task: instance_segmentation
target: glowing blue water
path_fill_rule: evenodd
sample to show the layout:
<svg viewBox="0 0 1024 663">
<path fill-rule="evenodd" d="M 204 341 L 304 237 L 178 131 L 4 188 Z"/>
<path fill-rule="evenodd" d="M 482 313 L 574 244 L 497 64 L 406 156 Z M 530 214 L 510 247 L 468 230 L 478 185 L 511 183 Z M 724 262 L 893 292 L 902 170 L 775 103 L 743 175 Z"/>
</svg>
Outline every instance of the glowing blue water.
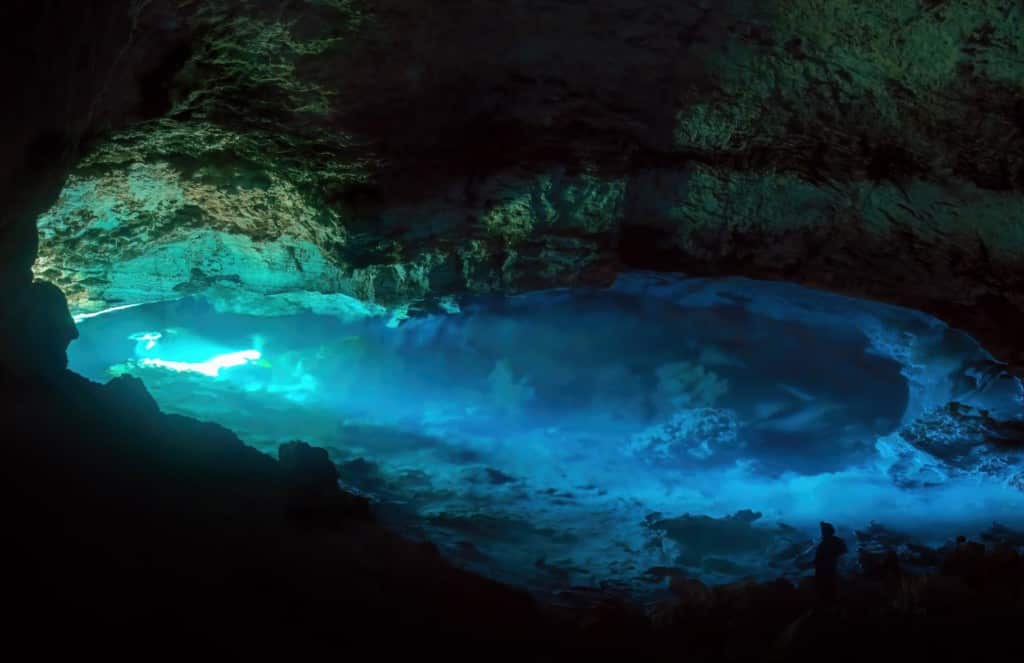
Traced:
<svg viewBox="0 0 1024 663">
<path fill-rule="evenodd" d="M 832 519 L 846 535 L 873 520 L 927 542 L 977 531 L 997 520 L 1015 526 L 1024 521 L 1024 479 L 1019 453 L 982 443 L 993 422 L 979 417 L 952 420 L 942 407 L 951 400 L 988 408 L 999 421 L 1022 418 L 1020 387 L 973 340 L 918 312 L 815 292 L 794 286 L 735 279 L 716 281 L 633 274 L 606 290 L 553 291 L 508 298 L 476 298 L 461 302 L 461 313 L 414 316 L 395 329 L 379 318 L 347 323 L 317 315 L 266 318 L 219 314 L 200 301 L 185 300 L 132 308 L 79 322 L 81 337 L 68 351 L 72 369 L 97 380 L 125 371 L 142 377 L 163 409 L 220 422 L 272 454 L 280 442 L 300 438 L 329 448 L 347 487 L 373 497 L 383 515 L 412 533 L 431 537 L 461 564 L 541 590 L 573 584 L 619 583 L 636 592 L 652 586 L 647 570 L 670 565 L 711 580 L 796 573 L 818 520 Z"/>
</svg>

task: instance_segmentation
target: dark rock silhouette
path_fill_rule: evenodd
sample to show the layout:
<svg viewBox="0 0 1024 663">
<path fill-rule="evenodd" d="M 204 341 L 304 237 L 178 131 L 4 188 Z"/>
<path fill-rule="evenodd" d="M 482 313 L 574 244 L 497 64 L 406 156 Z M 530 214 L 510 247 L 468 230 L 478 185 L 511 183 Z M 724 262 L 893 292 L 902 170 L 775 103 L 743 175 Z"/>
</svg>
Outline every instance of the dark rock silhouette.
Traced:
<svg viewBox="0 0 1024 663">
<path fill-rule="evenodd" d="M 314 639 L 334 635 L 339 623 L 368 642 L 375 625 L 385 624 L 427 640 L 528 642 L 544 633 L 538 612 L 527 595 L 449 566 L 433 548 L 402 539 L 372 521 L 365 501 L 338 489 L 336 471 L 324 451 L 296 441 L 282 446 L 280 461 L 249 448 L 224 428 L 158 412 L 138 381 L 121 379 L 103 387 L 67 372 L 47 383 L 28 383 L 0 372 L 0 420 L 10 436 L 5 448 L 4 504 L 11 506 L 6 563 L 18 571 L 7 584 L 8 599 L 19 608 L 12 621 L 21 637 L 36 638 L 56 623 L 68 635 L 84 638 L 116 630 L 127 638 L 155 638 L 172 624 L 182 641 L 193 638 L 246 641 L 247 633 L 271 611 L 281 608 L 267 642 L 301 632 Z"/>
<path fill-rule="evenodd" d="M 12 374 L 34 378 L 52 378 L 60 374 L 67 366 L 66 351 L 69 343 L 79 335 L 68 309 L 64 295 L 56 286 L 45 282 L 34 282 L 23 288 L 14 287 L 5 293 L 7 299 L 0 308 L 0 365 Z"/>
<path fill-rule="evenodd" d="M 293 517 L 306 524 L 330 527 L 343 523 L 349 519 L 367 520 L 371 518 L 369 502 L 365 498 L 352 495 L 341 490 L 338 483 L 339 475 L 338 469 L 329 459 L 327 451 L 300 441 L 294 441 L 279 446 L 279 462 L 288 480 L 288 511 Z"/>
</svg>

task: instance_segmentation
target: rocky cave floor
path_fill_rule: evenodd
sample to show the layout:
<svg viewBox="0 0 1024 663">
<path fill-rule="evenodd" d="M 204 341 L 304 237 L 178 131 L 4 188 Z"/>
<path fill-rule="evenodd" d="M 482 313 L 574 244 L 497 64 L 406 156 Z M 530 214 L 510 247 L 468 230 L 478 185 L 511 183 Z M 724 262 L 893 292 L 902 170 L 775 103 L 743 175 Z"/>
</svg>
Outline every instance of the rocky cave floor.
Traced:
<svg viewBox="0 0 1024 663">
<path fill-rule="evenodd" d="M 187 299 L 126 309 L 79 321 L 80 338 L 69 348 L 70 368 L 100 382 L 125 374 L 140 378 L 163 410 L 222 424 L 259 450 L 276 456 L 279 443 L 298 438 L 327 449 L 345 489 L 368 499 L 380 520 L 411 538 L 431 541 L 456 565 L 527 589 L 547 602 L 573 595 L 576 588 L 643 601 L 666 599 L 671 577 L 713 584 L 782 578 L 798 584 L 811 572 L 817 522 L 834 521 L 849 541 L 870 556 L 895 548 L 917 571 L 935 571 L 941 557 L 932 550 L 965 533 L 976 538 L 1024 529 L 1024 457 L 1020 384 L 970 338 L 921 313 L 788 285 L 739 279 L 712 280 L 633 272 L 608 289 L 567 289 L 510 297 L 469 297 L 448 310 L 403 320 L 302 315 L 272 317 L 219 313 L 206 301 Z M 862 561 L 850 554 L 843 569 L 856 573 Z"/>
</svg>

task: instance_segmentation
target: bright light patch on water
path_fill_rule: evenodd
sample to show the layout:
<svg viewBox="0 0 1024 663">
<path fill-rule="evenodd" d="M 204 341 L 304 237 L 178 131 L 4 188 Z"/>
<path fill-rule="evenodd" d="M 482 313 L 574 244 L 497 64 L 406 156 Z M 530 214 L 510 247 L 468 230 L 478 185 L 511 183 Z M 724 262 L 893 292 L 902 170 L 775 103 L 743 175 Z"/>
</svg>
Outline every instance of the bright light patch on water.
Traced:
<svg viewBox="0 0 1024 663">
<path fill-rule="evenodd" d="M 93 318 L 108 314 L 131 309 L 143 305 L 141 304 L 130 304 L 120 306 L 112 307 L 98 311 L 89 313 L 77 313 L 72 316 L 75 323 L 77 324 Z"/>
<path fill-rule="evenodd" d="M 246 350 L 217 356 L 202 362 L 190 362 L 166 360 L 157 358 L 144 358 L 139 362 L 142 367 L 155 367 L 181 373 L 194 373 L 210 377 L 218 377 L 222 369 L 238 367 L 261 359 L 261 352 L 254 350 Z"/>
<path fill-rule="evenodd" d="M 1024 420 L 1021 385 L 970 338 L 919 312 L 778 284 L 737 279 L 711 280 L 632 274 L 605 290 L 577 289 L 446 302 L 443 313 L 356 320 L 319 315 L 261 317 L 224 313 L 193 299 L 153 304 L 83 321 L 68 354 L 72 369 L 96 380 L 127 372 L 141 377 L 164 410 L 221 423 L 269 454 L 284 441 L 303 439 L 328 449 L 346 488 L 371 497 L 381 517 L 411 535 L 431 538 L 458 564 L 541 591 L 556 591 L 575 584 L 622 586 L 640 594 L 664 585 L 647 571 L 671 566 L 713 582 L 800 574 L 820 519 L 834 521 L 844 539 L 875 521 L 907 538 L 930 544 L 989 528 L 993 521 L 1024 528 L 1024 459 L 1017 448 L 990 442 Z"/>
<path fill-rule="evenodd" d="M 164 336 L 159 332 L 140 332 L 129 336 L 128 338 L 135 341 L 139 344 L 138 347 L 143 351 L 148 351 L 154 349 L 157 342 Z"/>
</svg>

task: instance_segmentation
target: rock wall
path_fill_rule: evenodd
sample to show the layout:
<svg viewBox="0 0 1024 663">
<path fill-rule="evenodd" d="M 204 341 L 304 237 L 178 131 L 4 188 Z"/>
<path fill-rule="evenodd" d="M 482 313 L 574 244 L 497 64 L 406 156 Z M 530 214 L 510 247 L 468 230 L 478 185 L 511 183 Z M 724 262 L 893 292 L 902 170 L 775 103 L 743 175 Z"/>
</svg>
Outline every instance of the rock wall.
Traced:
<svg viewBox="0 0 1024 663">
<path fill-rule="evenodd" d="M 185 29 L 170 2 L 63 3 L 55 0 L 13 1 L 0 8 L 0 29 L 6 49 L 0 68 L 10 92 L 5 101 L 5 119 L 0 125 L 0 268 L 0 289 L 4 294 L 0 309 L 0 367 L 9 365 L 45 373 L 64 369 L 64 350 L 73 333 L 63 298 L 46 287 L 34 286 L 32 267 L 38 253 L 36 218 L 55 203 L 70 171 L 97 138 L 118 127 L 160 114 L 165 110 L 163 83 L 180 65 Z"/>
<path fill-rule="evenodd" d="M 455 1 L 430 9 L 410 0 L 323 0 L 292 3 L 211 0 L 165 8 L 185 43 L 162 91 L 162 116 L 95 140 L 57 202 L 40 220 L 43 237 L 37 275 L 60 284 L 78 312 L 228 284 L 257 313 L 261 296 L 286 294 L 292 308 L 339 294 L 387 308 L 469 291 L 510 291 L 585 283 L 608 283 L 625 267 L 783 279 L 921 308 L 977 335 L 997 356 L 1021 366 L 1024 298 L 1024 11 L 1015 0 L 904 0 L 884 4 L 813 0 L 768 3 L 635 0 L 589 3 L 549 0 L 521 3 Z M 261 248 L 210 265 L 210 231 L 234 247 L 250 240 Z M 289 262 L 266 258 L 266 252 L 301 256 L 290 276 L 270 276 Z M 183 267 L 168 273 L 148 256 L 167 255 Z"/>
</svg>

